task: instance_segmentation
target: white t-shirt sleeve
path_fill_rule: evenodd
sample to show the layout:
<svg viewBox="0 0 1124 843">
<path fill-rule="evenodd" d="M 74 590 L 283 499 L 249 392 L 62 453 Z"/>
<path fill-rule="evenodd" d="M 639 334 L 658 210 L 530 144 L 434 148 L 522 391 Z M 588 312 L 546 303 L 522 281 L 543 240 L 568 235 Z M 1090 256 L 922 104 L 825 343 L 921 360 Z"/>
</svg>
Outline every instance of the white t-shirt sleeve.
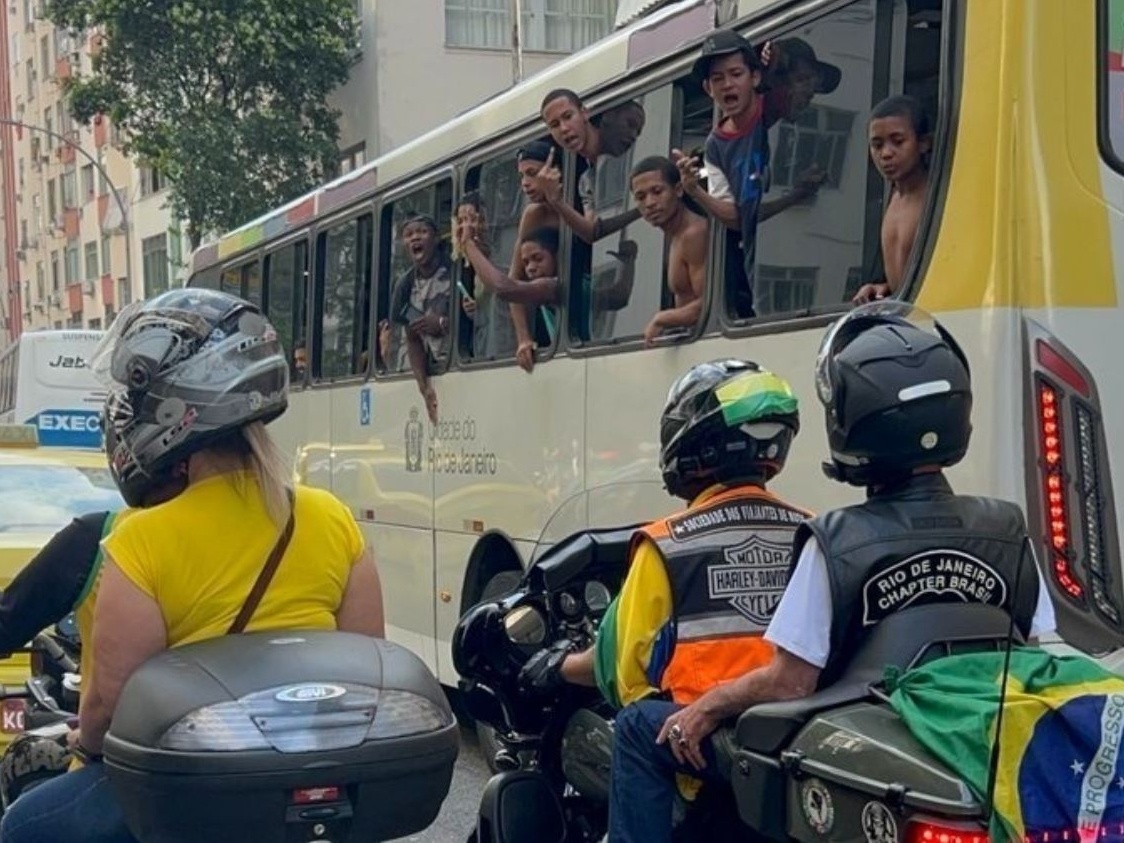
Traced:
<svg viewBox="0 0 1124 843">
<path fill-rule="evenodd" d="M 1037 556 L 1032 547 L 1030 561 L 1038 576 L 1038 596 L 1035 610 L 1031 625 L 1030 637 L 1039 638 L 1056 631 L 1057 625 L 1055 611 L 1049 593 L 1048 587 L 1040 566 L 1037 562 Z"/>
<path fill-rule="evenodd" d="M 830 648 L 830 632 L 833 614 L 829 580 L 825 559 L 817 540 L 812 536 L 804 545 L 794 570 L 764 636 L 766 640 L 820 669 L 827 664 Z"/>
<path fill-rule="evenodd" d="M 732 193 L 727 179 L 724 173 L 714 162 L 704 158 L 704 164 L 707 176 L 708 193 L 713 197 L 719 199 L 732 199 Z"/>
</svg>

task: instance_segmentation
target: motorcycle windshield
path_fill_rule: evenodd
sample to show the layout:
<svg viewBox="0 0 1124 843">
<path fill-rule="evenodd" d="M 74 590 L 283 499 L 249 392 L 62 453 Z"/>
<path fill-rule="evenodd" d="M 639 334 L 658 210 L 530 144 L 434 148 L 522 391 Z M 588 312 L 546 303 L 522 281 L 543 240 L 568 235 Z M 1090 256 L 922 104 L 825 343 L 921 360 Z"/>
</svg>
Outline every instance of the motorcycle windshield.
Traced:
<svg viewBox="0 0 1124 843">
<path fill-rule="evenodd" d="M 610 483 L 590 488 L 565 499 L 546 522 L 534 547 L 530 561 L 532 565 L 560 541 L 585 530 L 615 528 L 642 524 L 663 517 L 683 507 L 682 502 L 670 496 L 659 479 Z"/>
</svg>

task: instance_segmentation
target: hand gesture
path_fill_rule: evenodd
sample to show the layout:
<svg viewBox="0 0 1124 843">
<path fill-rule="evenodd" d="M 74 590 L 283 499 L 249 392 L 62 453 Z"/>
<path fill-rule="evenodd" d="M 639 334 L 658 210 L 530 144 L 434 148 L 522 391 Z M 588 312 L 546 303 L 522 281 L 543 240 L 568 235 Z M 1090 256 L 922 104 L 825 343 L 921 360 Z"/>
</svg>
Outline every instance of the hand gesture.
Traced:
<svg viewBox="0 0 1124 843">
<path fill-rule="evenodd" d="M 543 195 L 545 201 L 549 204 L 555 204 L 561 200 L 561 170 L 553 164 L 554 151 L 553 146 L 548 153 L 547 158 L 542 167 L 535 175 L 530 178 L 532 188 Z"/>
<path fill-rule="evenodd" d="M 653 317 L 644 330 L 643 336 L 645 347 L 650 348 L 655 347 L 657 340 L 663 331 L 663 327 L 659 319 L 659 314 Z"/>
<path fill-rule="evenodd" d="M 671 158 L 679 170 L 681 183 L 685 191 L 690 192 L 699 188 L 701 175 L 699 166 L 695 158 L 686 154 L 678 149 L 673 148 Z"/>
<path fill-rule="evenodd" d="M 468 318 L 474 320 L 476 311 L 476 303 L 474 299 L 467 296 L 463 296 L 461 301 L 462 309 Z"/>
</svg>

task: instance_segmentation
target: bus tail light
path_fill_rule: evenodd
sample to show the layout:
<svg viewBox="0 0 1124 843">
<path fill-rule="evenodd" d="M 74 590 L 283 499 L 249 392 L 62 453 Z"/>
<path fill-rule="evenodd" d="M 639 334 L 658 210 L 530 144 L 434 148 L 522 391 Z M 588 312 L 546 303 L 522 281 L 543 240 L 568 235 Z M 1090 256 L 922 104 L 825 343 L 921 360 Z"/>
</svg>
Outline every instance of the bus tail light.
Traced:
<svg viewBox="0 0 1124 843">
<path fill-rule="evenodd" d="M 1042 326 L 1026 321 L 1031 411 L 1028 421 L 1027 464 L 1028 516 L 1045 549 L 1044 570 L 1064 599 L 1055 602 L 1061 635 L 1084 649 L 1102 650 L 1104 636 L 1092 636 L 1087 621 L 1079 622 L 1077 613 L 1063 609 L 1063 602 L 1085 615 L 1091 610 L 1102 631 L 1106 625 L 1118 636 L 1124 629 L 1124 598 L 1119 577 L 1119 549 L 1105 435 L 1095 379 L 1076 356 Z"/>
</svg>

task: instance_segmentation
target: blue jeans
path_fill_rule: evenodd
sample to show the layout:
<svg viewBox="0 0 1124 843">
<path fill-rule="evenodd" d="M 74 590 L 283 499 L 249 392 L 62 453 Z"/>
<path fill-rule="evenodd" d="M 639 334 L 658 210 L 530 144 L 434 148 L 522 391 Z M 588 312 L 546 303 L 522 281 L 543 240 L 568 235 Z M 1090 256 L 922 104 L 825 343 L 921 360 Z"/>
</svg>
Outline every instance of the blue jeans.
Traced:
<svg viewBox="0 0 1124 843">
<path fill-rule="evenodd" d="M 627 705 L 615 718 L 610 786 L 609 817 L 609 843 L 668 843 L 672 838 L 673 810 L 677 794 L 676 773 L 684 773 L 706 781 L 721 781 L 712 741 L 708 738 L 701 743 L 701 751 L 707 766 L 701 771 L 677 762 L 667 743 L 657 744 L 656 739 L 667 717 L 683 707 L 675 703 L 659 700 L 643 700 Z"/>
<path fill-rule="evenodd" d="M 6 843 L 56 843 L 60 841 L 89 841 L 93 843 L 137 843 L 127 828 L 121 808 L 108 780 L 103 763 L 94 763 L 47 781 L 18 797 L 0 820 L 0 839 Z"/>
</svg>

